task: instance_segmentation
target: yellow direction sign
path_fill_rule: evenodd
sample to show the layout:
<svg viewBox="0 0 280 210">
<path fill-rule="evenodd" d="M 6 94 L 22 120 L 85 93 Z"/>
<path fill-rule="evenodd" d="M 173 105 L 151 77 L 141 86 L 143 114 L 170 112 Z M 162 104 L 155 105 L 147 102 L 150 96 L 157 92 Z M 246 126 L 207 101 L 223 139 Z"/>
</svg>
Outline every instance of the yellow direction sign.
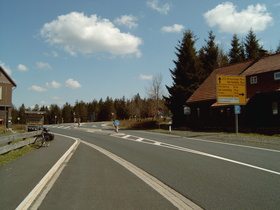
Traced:
<svg viewBox="0 0 280 210">
<path fill-rule="evenodd" d="M 217 75 L 216 81 L 217 87 L 217 103 L 222 104 L 240 104 L 238 105 L 246 104 L 246 77 L 244 76 L 233 76 Z"/>
</svg>

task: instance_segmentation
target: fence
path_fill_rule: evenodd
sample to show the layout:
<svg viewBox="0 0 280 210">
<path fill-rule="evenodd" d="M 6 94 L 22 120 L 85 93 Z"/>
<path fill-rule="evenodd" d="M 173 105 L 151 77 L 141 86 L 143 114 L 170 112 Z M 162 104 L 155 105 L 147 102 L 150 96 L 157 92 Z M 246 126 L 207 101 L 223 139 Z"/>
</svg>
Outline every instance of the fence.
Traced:
<svg viewBox="0 0 280 210">
<path fill-rule="evenodd" d="M 35 132 L 18 133 L 20 134 L 4 135 L 0 136 L 0 155 L 24 146 L 31 144 L 35 141 L 35 136 L 39 135 L 42 131 L 33 131 Z M 29 138 L 32 137 L 34 138 Z"/>
</svg>

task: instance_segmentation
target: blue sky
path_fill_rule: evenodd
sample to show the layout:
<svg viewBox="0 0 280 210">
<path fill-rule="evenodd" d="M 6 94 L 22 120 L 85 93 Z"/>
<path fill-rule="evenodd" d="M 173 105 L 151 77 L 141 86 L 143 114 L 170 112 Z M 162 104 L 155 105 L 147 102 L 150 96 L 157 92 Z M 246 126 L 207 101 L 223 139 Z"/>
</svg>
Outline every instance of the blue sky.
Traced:
<svg viewBox="0 0 280 210">
<path fill-rule="evenodd" d="M 166 95 L 165 85 L 172 85 L 172 79 L 169 69 L 174 69 L 175 48 L 182 39 L 184 31 L 190 29 L 199 38 L 196 44 L 197 51 L 204 45 L 210 30 L 214 32 L 217 43 L 226 51 L 230 48 L 230 44 L 233 34 L 236 33 L 240 39 L 244 38 L 251 27 L 266 50 L 275 50 L 280 40 L 280 0 L 267 0 L 263 1 L 247 0 L 234 1 L 202 0 L 198 1 L 176 0 L 78 0 L 0 0 L 0 24 L 1 28 L 0 45 L 0 64 L 17 84 L 17 88 L 13 92 L 13 103 L 17 108 L 23 104 L 27 107 L 56 104 L 61 106 L 67 102 L 73 105 L 78 101 L 90 102 L 101 98 L 105 100 L 107 96 L 114 98 L 131 98 L 138 93 L 142 98 L 147 97 L 146 91 L 154 75 L 162 74 L 162 85 Z"/>
</svg>

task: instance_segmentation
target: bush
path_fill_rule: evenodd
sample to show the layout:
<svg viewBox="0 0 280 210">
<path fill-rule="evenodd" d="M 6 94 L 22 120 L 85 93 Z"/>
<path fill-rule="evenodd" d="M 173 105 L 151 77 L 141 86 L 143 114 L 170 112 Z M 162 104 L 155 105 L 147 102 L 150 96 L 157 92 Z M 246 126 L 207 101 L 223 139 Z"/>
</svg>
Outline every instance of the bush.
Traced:
<svg viewBox="0 0 280 210">
<path fill-rule="evenodd" d="M 148 119 L 143 119 L 145 120 L 127 120 L 121 121 L 121 127 L 124 127 L 128 129 L 155 129 L 157 126 L 157 121 Z"/>
</svg>

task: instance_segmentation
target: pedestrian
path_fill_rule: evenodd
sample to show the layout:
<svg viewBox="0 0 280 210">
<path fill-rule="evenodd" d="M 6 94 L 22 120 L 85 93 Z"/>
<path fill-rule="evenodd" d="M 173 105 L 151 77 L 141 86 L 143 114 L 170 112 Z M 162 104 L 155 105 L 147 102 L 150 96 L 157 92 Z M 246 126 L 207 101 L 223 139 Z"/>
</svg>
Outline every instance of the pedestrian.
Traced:
<svg viewBox="0 0 280 210">
<path fill-rule="evenodd" d="M 113 120 L 113 124 L 115 128 L 115 132 L 118 133 L 118 127 L 120 123 L 119 120 L 115 120 L 114 122 Z"/>
</svg>

